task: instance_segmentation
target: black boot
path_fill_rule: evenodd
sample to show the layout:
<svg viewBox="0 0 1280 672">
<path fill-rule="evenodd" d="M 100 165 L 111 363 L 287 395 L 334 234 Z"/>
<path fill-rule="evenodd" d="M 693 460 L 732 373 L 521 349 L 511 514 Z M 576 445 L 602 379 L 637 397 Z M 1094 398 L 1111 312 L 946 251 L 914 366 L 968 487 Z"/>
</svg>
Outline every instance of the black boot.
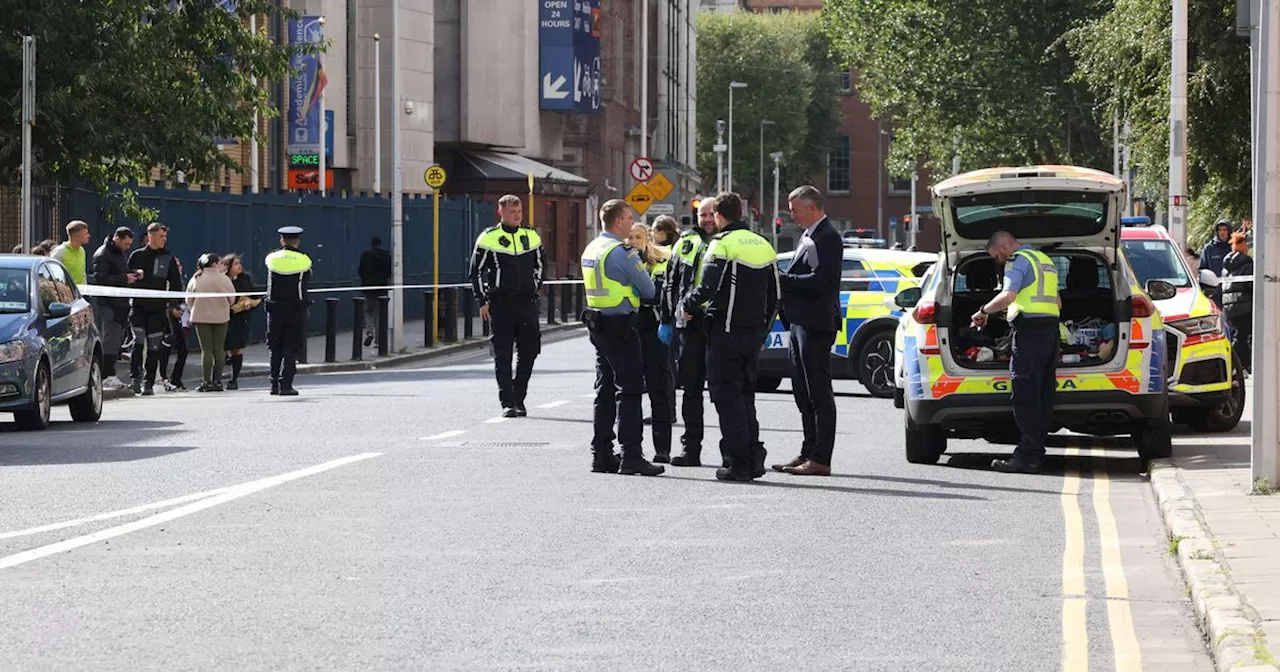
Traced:
<svg viewBox="0 0 1280 672">
<path fill-rule="evenodd" d="M 700 447 L 689 447 L 687 445 L 681 454 L 671 459 L 670 463 L 674 466 L 683 467 L 698 467 L 702 466 L 700 459 Z"/>
<path fill-rule="evenodd" d="M 645 460 L 638 447 L 633 455 L 628 455 L 624 454 L 618 473 L 625 475 L 636 475 L 655 476 L 664 473 L 665 469 L 663 466 L 652 464 Z"/>
<path fill-rule="evenodd" d="M 621 461 L 619 456 L 615 454 L 610 450 L 604 451 L 595 451 L 593 455 L 592 472 L 597 473 L 617 473 L 620 467 Z"/>
<path fill-rule="evenodd" d="M 232 374 L 231 379 L 227 385 L 228 390 L 238 390 L 238 380 L 243 364 L 243 354 L 240 355 L 232 355 L 230 358 L 230 363 Z"/>
<path fill-rule="evenodd" d="M 742 469 L 733 466 L 729 467 L 724 467 L 716 469 L 716 479 L 723 481 L 746 482 L 752 481 L 754 477 L 748 469 Z"/>
<path fill-rule="evenodd" d="M 652 429 L 652 434 L 655 450 L 654 463 L 671 463 L 670 449 L 672 437 L 672 426 L 669 424 L 655 424 Z"/>
<path fill-rule="evenodd" d="M 757 443 L 753 449 L 752 474 L 753 478 L 760 478 L 768 472 L 765 465 L 767 456 L 767 452 L 762 443 Z"/>
</svg>

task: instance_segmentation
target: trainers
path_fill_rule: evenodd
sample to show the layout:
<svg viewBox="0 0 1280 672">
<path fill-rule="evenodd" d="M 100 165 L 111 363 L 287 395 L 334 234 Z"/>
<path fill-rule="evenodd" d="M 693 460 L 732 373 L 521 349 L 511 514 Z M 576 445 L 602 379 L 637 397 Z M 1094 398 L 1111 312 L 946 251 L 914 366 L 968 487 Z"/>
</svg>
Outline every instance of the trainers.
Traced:
<svg viewBox="0 0 1280 672">
<path fill-rule="evenodd" d="M 126 387 L 125 383 L 121 381 L 118 377 L 113 375 L 104 379 L 102 384 L 105 389 L 120 389 Z"/>
<path fill-rule="evenodd" d="M 226 390 L 239 390 L 238 381 L 233 379 L 226 384 Z"/>
</svg>

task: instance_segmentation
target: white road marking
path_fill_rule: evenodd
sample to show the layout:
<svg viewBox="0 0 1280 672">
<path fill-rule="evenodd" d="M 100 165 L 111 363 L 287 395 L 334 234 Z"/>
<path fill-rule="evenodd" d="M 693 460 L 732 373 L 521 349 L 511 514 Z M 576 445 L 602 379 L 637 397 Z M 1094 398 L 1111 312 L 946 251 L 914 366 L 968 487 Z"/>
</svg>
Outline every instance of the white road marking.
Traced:
<svg viewBox="0 0 1280 672">
<path fill-rule="evenodd" d="M 569 404 L 572 401 L 564 400 L 555 401 L 540 405 L 538 408 L 543 409 L 550 409 Z"/>
<path fill-rule="evenodd" d="M 507 418 L 500 416 L 496 416 L 498 417 L 491 418 L 483 421 L 484 423 L 489 424 L 494 424 L 504 422 Z"/>
<path fill-rule="evenodd" d="M 122 525 L 47 545 L 5 557 L 0 558 L 0 570 L 9 568 L 29 562 L 158 525 L 292 481 L 314 475 L 349 464 L 379 456 L 384 453 L 362 453 L 275 476 L 245 483 L 227 488 L 221 493 L 181 507 Z"/>
<path fill-rule="evenodd" d="M 115 518 L 122 517 L 156 509 L 160 509 L 224 493 L 228 488 L 216 489 L 187 495 L 171 499 L 141 505 L 129 508 L 62 522 L 45 525 L 17 531 L 0 533 L 0 540 L 28 536 Z"/>
<path fill-rule="evenodd" d="M 419 440 L 426 441 L 446 439 L 466 433 L 466 430 L 451 430 L 443 432 L 431 436 L 419 437 Z"/>
<path fill-rule="evenodd" d="M 595 399 L 596 395 L 594 392 L 592 393 L 580 395 L 581 398 Z"/>
</svg>

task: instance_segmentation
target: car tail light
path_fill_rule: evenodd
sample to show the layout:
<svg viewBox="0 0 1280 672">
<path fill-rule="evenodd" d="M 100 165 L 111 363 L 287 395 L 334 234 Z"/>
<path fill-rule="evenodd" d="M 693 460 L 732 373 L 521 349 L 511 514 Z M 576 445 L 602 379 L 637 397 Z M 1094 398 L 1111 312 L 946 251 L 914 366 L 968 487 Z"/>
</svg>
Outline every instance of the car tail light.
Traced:
<svg viewBox="0 0 1280 672">
<path fill-rule="evenodd" d="M 913 319 L 919 324 L 934 324 L 936 320 L 936 304 L 932 301 L 925 301 L 918 304 L 914 309 L 912 315 Z"/>
<path fill-rule="evenodd" d="M 1150 317 L 1155 314 L 1155 307 L 1149 298 L 1144 295 L 1135 295 L 1130 298 L 1130 304 L 1132 317 L 1137 318 L 1145 318 Z"/>
</svg>

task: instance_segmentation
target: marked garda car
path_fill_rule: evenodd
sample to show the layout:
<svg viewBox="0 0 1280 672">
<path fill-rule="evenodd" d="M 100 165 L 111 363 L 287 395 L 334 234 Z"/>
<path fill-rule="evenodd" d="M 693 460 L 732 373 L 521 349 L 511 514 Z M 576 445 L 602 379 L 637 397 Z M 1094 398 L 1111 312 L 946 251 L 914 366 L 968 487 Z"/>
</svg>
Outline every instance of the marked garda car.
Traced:
<svg viewBox="0 0 1280 672">
<path fill-rule="evenodd" d="M 1243 412 L 1245 400 L 1244 378 L 1233 358 L 1221 311 L 1198 286 L 1197 277 L 1165 227 L 1151 225 L 1148 217 L 1124 218 L 1121 239 L 1122 252 L 1140 283 L 1159 278 L 1176 288 L 1176 296 L 1154 302 L 1166 325 L 1165 338 L 1169 363 L 1168 380 L 1172 418 L 1175 423 L 1185 424 L 1200 432 L 1225 432 L 1237 427 Z"/>
<path fill-rule="evenodd" d="M 892 303 L 892 297 L 906 287 L 919 282 L 918 278 L 937 258 L 936 254 L 865 248 L 846 244 L 843 251 L 840 308 L 843 320 L 832 349 L 832 374 L 834 379 L 857 379 L 873 396 L 887 398 L 893 395 L 893 336 L 902 311 Z M 757 388 L 762 391 L 775 391 L 782 380 L 789 376 L 789 333 L 780 319 L 776 319 L 766 339 L 766 348 L 759 359 Z M 786 270 L 795 252 L 779 254 L 779 268 Z"/>
<path fill-rule="evenodd" d="M 1005 230 L 1048 255 L 1058 269 L 1064 351 L 1057 372 L 1052 428 L 1096 435 L 1131 434 L 1142 458 L 1168 457 L 1171 447 L 1165 327 L 1153 300 L 1171 299 L 1177 291 L 1166 280 L 1150 279 L 1143 288 L 1119 250 L 1124 184 L 1112 175 L 1087 168 L 1048 165 L 1018 168 L 991 168 L 958 175 L 932 187 L 934 209 L 940 216 L 943 253 L 922 287 L 901 290 L 894 302 L 911 313 L 902 321 L 904 427 L 906 458 L 913 463 L 936 463 L 946 449 L 948 438 L 980 438 L 1003 443 L 1016 442 L 1018 432 L 1012 417 L 1008 355 L 1009 327 L 1003 320 L 991 320 L 985 329 L 972 328 L 971 315 L 1000 292 L 1003 272 L 985 250 L 987 240 L 995 231 Z"/>
</svg>

